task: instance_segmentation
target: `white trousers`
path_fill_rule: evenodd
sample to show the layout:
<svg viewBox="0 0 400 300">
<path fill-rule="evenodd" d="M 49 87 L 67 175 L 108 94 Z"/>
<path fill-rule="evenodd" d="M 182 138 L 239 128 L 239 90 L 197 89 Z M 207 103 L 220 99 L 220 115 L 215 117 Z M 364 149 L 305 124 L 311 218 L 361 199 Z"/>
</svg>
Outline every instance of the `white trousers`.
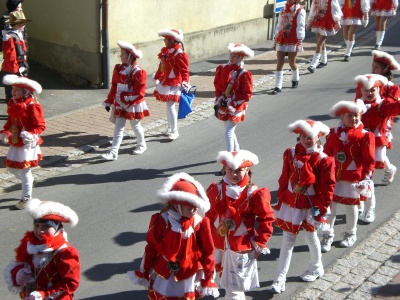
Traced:
<svg viewBox="0 0 400 300">
<path fill-rule="evenodd" d="M 174 133 L 178 131 L 177 124 L 177 113 L 175 107 L 176 102 L 172 101 L 167 101 L 166 104 L 166 111 L 168 127 L 169 130 Z"/>
<path fill-rule="evenodd" d="M 34 177 L 33 176 L 30 168 L 21 169 L 7 168 L 9 172 L 13 174 L 17 179 L 21 180 L 21 190 L 22 188 L 21 196 L 21 200 L 25 199 L 23 198 L 25 197 L 30 198 L 32 197 L 32 193 Z"/>
<path fill-rule="evenodd" d="M 282 243 L 278 263 L 278 269 L 274 281 L 285 282 L 289 268 L 291 260 L 293 250 L 297 236 L 287 231 L 283 231 Z M 304 231 L 305 236 L 305 240 L 308 246 L 310 253 L 310 259 L 308 269 L 310 271 L 316 271 L 322 273 L 324 269 L 323 268 L 322 260 L 321 247 L 320 242 L 317 235 L 317 231 L 311 232 Z"/>
<path fill-rule="evenodd" d="M 116 116 L 115 125 L 113 138 L 112 145 L 110 151 L 112 153 L 116 155 L 118 155 L 118 153 L 123 137 L 125 126 L 127 120 L 125 118 L 117 117 Z M 132 119 L 134 120 L 129 120 L 129 121 L 137 139 L 137 146 L 145 146 L 146 144 L 144 137 L 144 131 L 142 126 L 139 120 L 138 120 Z"/>
<path fill-rule="evenodd" d="M 225 127 L 225 132 L 226 148 L 228 152 L 237 151 L 239 151 L 239 144 L 236 137 L 235 130 L 237 123 L 230 121 L 224 121 Z"/>
<path fill-rule="evenodd" d="M 356 234 L 357 230 L 358 212 L 358 205 L 342 205 L 345 207 L 346 221 L 346 232 L 350 234 Z M 336 219 L 337 211 L 337 207 L 339 203 L 333 202 L 332 203 L 332 207 L 331 214 L 328 219 L 329 225 L 330 225 L 330 229 L 328 231 L 324 231 L 324 234 L 328 234 L 332 236 L 334 235 L 334 224 Z"/>
</svg>

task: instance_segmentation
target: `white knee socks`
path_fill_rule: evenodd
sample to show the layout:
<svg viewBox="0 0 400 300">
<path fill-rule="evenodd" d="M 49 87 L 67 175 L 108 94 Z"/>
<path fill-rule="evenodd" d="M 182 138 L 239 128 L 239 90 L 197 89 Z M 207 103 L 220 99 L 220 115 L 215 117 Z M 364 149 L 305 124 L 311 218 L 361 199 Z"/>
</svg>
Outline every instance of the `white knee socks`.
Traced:
<svg viewBox="0 0 400 300">
<path fill-rule="evenodd" d="M 275 86 L 276 87 L 280 89 L 282 89 L 283 77 L 283 71 L 276 71 Z"/>
<path fill-rule="evenodd" d="M 292 70 L 292 81 L 299 81 L 299 69 L 297 68 L 296 70 Z"/>
</svg>

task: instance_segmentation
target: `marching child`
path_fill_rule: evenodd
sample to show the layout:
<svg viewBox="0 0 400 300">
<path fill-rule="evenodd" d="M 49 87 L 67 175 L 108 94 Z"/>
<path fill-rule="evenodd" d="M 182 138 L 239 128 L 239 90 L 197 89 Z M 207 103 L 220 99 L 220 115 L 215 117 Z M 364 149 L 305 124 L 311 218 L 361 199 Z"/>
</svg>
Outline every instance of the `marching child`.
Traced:
<svg viewBox="0 0 400 300">
<path fill-rule="evenodd" d="M 249 101 L 252 96 L 253 84 L 252 74 L 244 68 L 244 59 L 249 58 L 254 56 L 254 52 L 244 44 L 235 44 L 231 43 L 228 45 L 229 59 L 228 63 L 217 66 L 214 80 L 215 94 L 215 104 L 218 109 L 216 114 L 218 119 L 224 122 L 225 128 L 225 134 L 226 148 L 228 152 L 237 151 L 240 149 L 238 141 L 235 133 L 236 125 L 245 120 L 245 112 L 248 106 Z"/>
<path fill-rule="evenodd" d="M 375 19 L 375 26 L 376 38 L 375 49 L 380 49 L 381 46 L 384 39 L 386 28 L 386 24 L 388 17 L 395 16 L 397 11 L 398 4 L 398 0 L 371 0 L 371 14 Z"/>
<path fill-rule="evenodd" d="M 327 55 L 326 48 L 325 44 L 327 36 L 331 36 L 336 34 L 340 29 L 341 27 L 339 22 L 342 16 L 342 12 L 338 0 L 316 0 L 312 2 L 306 29 L 308 31 L 310 30 L 316 33 L 317 39 L 316 50 L 312 60 L 311 65 L 307 69 L 313 74 L 316 68 L 321 68 L 327 65 Z"/>
<path fill-rule="evenodd" d="M 137 139 L 137 145 L 135 150 L 133 150 L 133 154 L 140 155 L 147 149 L 144 133 L 140 120 L 150 115 L 147 105 L 144 98 L 145 94 L 147 75 L 146 71 L 138 65 L 137 60 L 143 57 L 142 52 L 126 41 L 118 41 L 117 43 L 121 50 L 121 64 L 116 64 L 113 71 L 112 80 L 112 85 L 106 100 L 102 104 L 105 108 L 107 112 L 111 112 L 110 120 L 115 124 L 113 139 L 111 148 L 108 153 L 101 156 L 106 160 L 117 160 L 119 150 L 123 137 L 125 125 L 128 119 Z"/>
<path fill-rule="evenodd" d="M 146 238 L 147 243 L 140 270 L 128 272 L 128 275 L 134 284 L 140 285 L 149 289 L 148 297 L 155 300 L 159 299 L 172 300 L 182 299 L 193 300 L 199 297 L 208 295 L 217 298 L 219 294 L 217 287 L 213 280 L 215 276 L 215 267 L 213 255 L 214 249 L 214 244 L 211 236 L 209 219 L 204 216 L 210 206 L 209 201 L 202 185 L 187 173 L 177 173 L 167 179 L 163 187 L 158 191 L 157 195 L 161 202 L 167 206 L 158 213 L 154 214 L 151 218 Z"/>
<path fill-rule="evenodd" d="M 374 169 L 375 146 L 373 134 L 365 130 L 361 120 L 361 115 L 366 112 L 366 108 L 364 104 L 360 99 L 355 102 L 351 101 L 340 101 L 333 106 L 330 111 L 330 117 L 340 117 L 339 126 L 331 128 L 324 147 L 324 152 L 335 159 L 335 170 L 336 182 L 333 199 L 331 214 L 328 219 L 329 225 L 329 229 L 323 231 L 323 238 L 321 244 L 321 251 L 326 252 L 330 251 L 334 236 L 334 225 L 336 218 L 338 205 L 341 204 L 345 206 L 346 218 L 346 230 L 343 235 L 344 237 L 340 244 L 343 247 L 352 247 L 357 239 L 358 204 L 359 206 L 361 201 L 365 201 L 368 193 L 368 188 L 373 186 L 373 182 L 370 180 Z"/>
<path fill-rule="evenodd" d="M 175 140 L 179 137 L 177 121 L 177 114 L 175 104 L 180 102 L 181 89 L 183 88 L 187 90 L 190 88 L 189 79 L 189 55 L 184 51 L 183 42 L 184 35 L 181 29 L 167 28 L 162 30 L 157 34 L 161 37 L 164 37 L 164 41 L 165 47 L 163 47 L 158 55 L 160 61 L 158 69 L 154 76 L 156 87 L 154 93 L 155 99 L 166 103 L 166 112 L 168 127 L 166 133 L 167 137 L 171 140 Z"/>
<path fill-rule="evenodd" d="M 283 79 L 283 68 L 285 55 L 287 55 L 292 72 L 292 88 L 297 88 L 299 80 L 299 70 L 296 61 L 297 53 L 303 51 L 302 42 L 305 36 L 305 21 L 306 13 L 303 7 L 299 3 L 298 5 L 299 0 L 290 0 L 287 1 L 284 9 L 280 12 L 276 29 L 275 30 L 275 37 L 274 50 L 276 50 L 277 56 L 277 62 L 275 82 L 275 87 L 272 94 L 276 94 L 281 92 Z"/>
<path fill-rule="evenodd" d="M 21 181 L 21 187 L 22 191 L 20 201 L 14 206 L 18 209 L 24 209 L 28 200 L 32 198 L 33 183 L 34 179 L 30 168 L 37 167 L 42 157 L 40 146 L 43 141 L 40 135 L 46 129 L 46 125 L 42 107 L 39 103 L 35 95 L 41 93 L 42 89 L 41 85 L 37 82 L 24 77 L 19 77 L 16 75 L 6 75 L 3 79 L 3 83 L 8 86 L 12 86 L 12 97 L 9 102 L 7 112 L 9 116 L 0 133 L 0 137 L 3 142 L 10 145 L 7 154 L 5 165 L 8 171 Z"/>
<path fill-rule="evenodd" d="M 309 249 L 311 258 L 307 271 L 299 277 L 302 281 L 313 282 L 324 274 L 324 269 L 321 258 L 321 246 L 317 234 L 317 227 L 326 227 L 329 213 L 335 185 L 334 168 L 334 160 L 324 153 L 319 139 L 329 133 L 329 127 L 320 122 L 311 120 L 299 120 L 289 125 L 289 131 L 299 135 L 297 144 L 293 147 L 286 149 L 283 155 L 283 162 L 282 173 L 279 179 L 278 204 L 274 206 L 276 219 L 275 226 L 283 230 L 282 243 L 279 256 L 278 267 L 274 281 L 271 287 L 271 292 L 278 293 L 285 291 L 285 283 L 291 260 L 293 250 L 297 236 L 301 229 L 305 229 L 305 239 Z"/>
<path fill-rule="evenodd" d="M 26 232 L 19 245 L 15 250 L 16 253 L 15 260 L 8 265 L 4 273 L 5 277 L 5 281 L 10 291 L 18 293 L 21 299 L 30 300 L 56 299 L 61 300 L 70 300 L 74 298 L 74 293 L 78 288 L 80 281 L 80 260 L 78 250 L 69 243 L 67 239 L 67 235 L 64 229 L 63 223 L 70 223 L 73 228 L 78 222 L 78 215 L 69 207 L 57 202 L 47 201 L 41 201 L 38 199 L 31 199 L 28 203 L 26 209 L 28 213 L 33 219 L 33 230 Z"/>
<path fill-rule="evenodd" d="M 251 180 L 252 173 L 251 166 L 258 164 L 258 156 L 246 150 L 240 150 L 236 152 L 220 151 L 216 160 L 225 167 L 225 175 L 221 181 L 212 183 L 206 191 L 212 208 L 206 213 L 210 220 L 212 236 L 216 248 L 215 252 L 216 270 L 222 273 L 220 286 L 226 290 L 225 298 L 235 300 L 245 300 L 245 292 L 259 287 L 257 264 L 256 258 L 262 253 L 269 254 L 267 244 L 273 232 L 272 224 L 274 220 L 270 203 L 271 197 L 268 188 L 258 188 Z M 247 273 L 247 277 L 242 276 Z M 256 221 L 258 225 L 256 230 Z"/>
</svg>

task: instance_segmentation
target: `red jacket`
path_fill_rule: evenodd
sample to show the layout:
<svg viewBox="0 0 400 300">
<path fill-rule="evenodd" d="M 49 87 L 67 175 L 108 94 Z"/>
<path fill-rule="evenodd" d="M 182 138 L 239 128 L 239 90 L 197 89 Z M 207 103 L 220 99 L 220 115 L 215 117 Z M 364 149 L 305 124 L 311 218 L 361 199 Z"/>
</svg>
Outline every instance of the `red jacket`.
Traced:
<svg viewBox="0 0 400 300">
<path fill-rule="evenodd" d="M 22 63 L 27 61 L 26 53 L 27 49 L 25 40 L 21 37 L 18 42 L 14 38 L 12 34 L 6 33 L 3 38 L 2 48 L 3 52 L 3 56 L 2 71 L 15 74 L 19 73 L 19 69 Z M 16 47 L 18 43 L 21 47 L 23 53 L 22 57 L 18 57 Z M 15 34 L 19 34 L 15 31 L 9 31 Z"/>
</svg>

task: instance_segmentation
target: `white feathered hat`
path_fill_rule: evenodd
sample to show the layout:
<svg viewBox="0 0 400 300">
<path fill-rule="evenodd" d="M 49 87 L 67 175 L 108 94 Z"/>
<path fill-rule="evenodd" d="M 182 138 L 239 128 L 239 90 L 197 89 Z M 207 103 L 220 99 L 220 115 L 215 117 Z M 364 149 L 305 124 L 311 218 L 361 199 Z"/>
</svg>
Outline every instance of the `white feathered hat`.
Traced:
<svg viewBox="0 0 400 300">
<path fill-rule="evenodd" d="M 254 55 L 254 51 L 250 49 L 250 48 L 243 44 L 239 44 L 229 43 L 227 49 L 228 49 L 230 53 L 236 53 L 241 56 L 248 57 L 253 57 Z"/>
<path fill-rule="evenodd" d="M 332 117 L 336 117 L 346 113 L 364 114 L 367 110 L 367 109 L 363 101 L 359 99 L 355 100 L 357 101 L 345 101 L 345 100 L 337 102 L 330 110 L 330 116 Z"/>
<path fill-rule="evenodd" d="M 134 46 L 128 42 L 126 41 L 118 40 L 120 41 L 117 41 L 118 46 L 123 49 L 127 51 L 137 58 L 141 59 L 143 56 L 142 51 L 138 49 Z"/>
<path fill-rule="evenodd" d="M 288 126 L 289 131 L 298 134 L 305 134 L 310 137 L 314 138 L 317 136 L 319 137 L 324 136 L 328 134 L 330 130 L 328 126 L 319 121 L 307 120 L 297 120 Z"/>
<path fill-rule="evenodd" d="M 377 61 L 382 63 L 388 66 L 391 71 L 399 71 L 400 69 L 400 65 L 395 59 L 393 56 L 385 52 L 378 50 L 373 50 L 372 53 L 374 62 L 375 61 Z"/>
<path fill-rule="evenodd" d="M 388 83 L 388 79 L 385 77 L 381 75 L 375 74 L 366 74 L 364 75 L 359 75 L 354 78 L 354 82 L 358 85 L 362 85 L 364 88 L 368 90 L 374 87 L 386 86 Z"/>
<path fill-rule="evenodd" d="M 183 32 L 181 29 L 167 28 L 166 28 L 159 31 L 158 34 L 160 37 L 164 37 L 171 38 L 178 42 L 182 42 L 184 37 Z"/>
<path fill-rule="evenodd" d="M 57 202 L 49 201 L 42 201 L 38 199 L 30 199 L 27 203 L 26 210 L 34 220 L 48 220 L 60 222 L 65 223 L 69 223 L 73 228 L 77 224 L 79 220 L 77 215 L 74 210 L 67 206 L 63 204 Z"/>
<path fill-rule="evenodd" d="M 9 85 L 16 86 L 21 88 L 26 89 L 32 92 L 37 92 L 35 93 L 40 94 L 42 92 L 42 88 L 40 84 L 37 82 L 26 77 L 22 77 L 15 75 L 7 75 L 3 77 L 3 82 L 5 85 Z"/>
<path fill-rule="evenodd" d="M 161 202 L 165 204 L 171 203 L 172 204 L 179 204 L 193 207 L 198 209 L 198 213 L 204 216 L 206 212 L 210 209 L 210 205 L 209 200 L 204 189 L 202 185 L 191 176 L 184 172 L 175 174 L 168 178 L 164 185 L 157 193 L 157 195 Z"/>
<path fill-rule="evenodd" d="M 235 152 L 221 151 L 219 152 L 217 158 L 217 162 L 223 164 L 221 165 L 227 166 L 233 170 L 235 170 L 239 168 L 250 167 L 259 163 L 259 160 L 257 155 L 249 151 L 245 150 L 240 150 Z"/>
</svg>

